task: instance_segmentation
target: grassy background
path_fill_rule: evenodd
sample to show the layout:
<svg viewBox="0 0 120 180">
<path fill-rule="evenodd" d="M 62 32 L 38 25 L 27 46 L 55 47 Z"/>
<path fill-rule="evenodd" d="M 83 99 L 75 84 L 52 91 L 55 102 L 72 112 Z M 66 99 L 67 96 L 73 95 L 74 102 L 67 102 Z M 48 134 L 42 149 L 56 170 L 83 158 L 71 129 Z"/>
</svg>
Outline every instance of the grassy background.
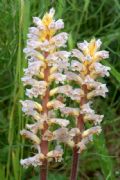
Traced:
<svg viewBox="0 0 120 180">
<path fill-rule="evenodd" d="M 110 78 L 107 78 L 103 81 L 107 82 L 109 90 L 110 90 L 106 99 L 97 99 L 95 103 L 95 107 L 98 112 L 105 115 L 104 122 L 102 123 L 103 131 L 102 135 L 95 139 L 94 143 L 88 147 L 87 151 L 82 154 L 80 158 L 80 164 L 78 180 L 109 180 L 120 179 L 120 126 L 120 71 L 119 73 L 120 65 L 120 8 L 120 0 L 0 0 L 0 80 L 0 179 L 3 180 L 27 180 L 25 179 L 35 180 L 39 179 L 38 175 L 39 171 L 39 167 L 34 170 L 33 168 L 26 169 L 22 169 L 19 164 L 19 160 L 23 155 L 23 147 L 25 147 L 24 156 L 25 158 L 31 150 L 29 144 L 24 143 L 24 142 L 19 135 L 19 131 L 24 125 L 27 120 L 24 117 L 21 112 L 21 108 L 19 103 L 19 99 L 24 98 L 24 90 L 20 80 L 22 73 L 22 69 L 27 65 L 22 51 L 25 46 L 27 30 L 32 23 L 32 16 L 40 16 L 51 7 L 55 7 L 56 11 L 56 18 L 63 18 L 65 23 L 65 31 L 70 33 L 68 45 L 70 50 L 75 47 L 77 41 L 88 40 L 95 36 L 102 39 L 104 48 L 110 51 L 110 56 L 109 60 L 102 62 L 112 68 Z M 64 164 L 51 164 L 49 174 L 49 180 L 66 180 L 70 173 L 71 157 L 71 150 L 65 152 L 65 159 Z"/>
</svg>

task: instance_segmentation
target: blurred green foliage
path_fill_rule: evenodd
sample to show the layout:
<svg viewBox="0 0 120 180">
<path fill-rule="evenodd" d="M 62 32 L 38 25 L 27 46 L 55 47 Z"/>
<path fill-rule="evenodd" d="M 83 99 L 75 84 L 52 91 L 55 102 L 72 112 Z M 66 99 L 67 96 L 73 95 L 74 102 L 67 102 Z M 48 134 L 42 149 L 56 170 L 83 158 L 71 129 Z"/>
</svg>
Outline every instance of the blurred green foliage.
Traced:
<svg viewBox="0 0 120 180">
<path fill-rule="evenodd" d="M 19 100 L 24 98 L 24 90 L 20 79 L 23 73 L 23 69 L 26 65 L 26 61 L 23 54 L 23 47 L 25 47 L 26 37 L 29 25 L 32 25 L 32 16 L 41 16 L 53 6 L 56 10 L 56 18 L 63 18 L 65 23 L 65 31 L 70 33 L 68 45 L 70 50 L 75 47 L 77 42 L 91 39 L 92 37 L 101 38 L 103 42 L 103 48 L 110 51 L 110 56 L 109 60 L 102 62 L 111 67 L 111 77 L 104 80 L 108 85 L 109 90 L 110 90 L 106 99 L 97 99 L 95 102 L 95 107 L 98 112 L 105 115 L 104 122 L 102 123 L 103 131 L 102 135 L 96 137 L 94 143 L 88 146 L 88 150 L 80 156 L 80 163 L 78 180 L 109 180 L 120 179 L 120 134 L 119 130 L 120 124 L 120 74 L 119 70 L 120 68 L 120 10 L 120 0 L 1 0 L 0 3 L 0 79 L 0 180 L 24 180 L 28 179 L 33 180 L 39 180 L 39 168 L 34 169 L 30 168 L 26 170 L 21 167 L 19 163 L 19 159 L 28 155 L 31 151 L 29 144 L 24 143 L 24 141 L 19 135 L 19 130 L 23 128 L 26 121 L 27 121 L 22 114 Z M 51 164 L 49 168 L 49 180 L 67 180 L 70 174 L 71 158 L 72 151 L 65 148 L 65 156 L 63 164 Z M 22 152 L 24 147 L 24 153 Z"/>
</svg>

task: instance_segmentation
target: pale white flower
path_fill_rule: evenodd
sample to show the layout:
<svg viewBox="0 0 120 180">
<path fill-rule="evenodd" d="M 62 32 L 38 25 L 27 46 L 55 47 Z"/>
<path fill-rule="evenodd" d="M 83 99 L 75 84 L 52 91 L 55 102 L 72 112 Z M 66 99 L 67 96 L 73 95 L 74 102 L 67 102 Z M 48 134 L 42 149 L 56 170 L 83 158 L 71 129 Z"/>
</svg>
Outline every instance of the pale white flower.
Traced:
<svg viewBox="0 0 120 180">
<path fill-rule="evenodd" d="M 96 47 L 96 51 L 100 49 L 102 43 L 100 39 L 98 39 L 95 41 Z"/>
<path fill-rule="evenodd" d="M 39 29 L 36 27 L 30 27 L 29 30 L 29 34 L 32 34 L 37 36 L 38 38 L 39 34 Z M 32 38 L 32 37 L 31 36 L 31 38 Z"/>
<path fill-rule="evenodd" d="M 40 50 L 43 51 L 47 52 L 52 51 L 55 49 L 55 45 L 50 41 L 46 40 L 45 41 L 41 43 Z"/>
<path fill-rule="evenodd" d="M 82 52 L 77 49 L 73 49 L 72 52 L 72 56 L 77 58 L 82 62 L 86 61 L 85 60 L 85 57 Z"/>
<path fill-rule="evenodd" d="M 24 69 L 25 76 L 29 76 L 38 75 L 40 74 L 40 68 L 44 66 L 44 63 L 41 61 L 35 61 L 33 62 L 29 62 L 28 64 L 28 68 Z"/>
<path fill-rule="evenodd" d="M 51 151 L 47 153 L 48 161 L 50 157 L 50 160 L 52 158 L 53 160 L 54 158 L 56 162 L 61 162 L 62 160 L 63 150 L 61 146 L 59 145 L 57 145 L 54 150 Z"/>
<path fill-rule="evenodd" d="M 96 95 L 99 96 L 97 95 L 104 97 L 105 97 L 107 92 L 108 92 L 108 87 L 107 89 L 106 84 L 101 84 L 99 87 L 98 85 L 95 91 L 95 95 Z"/>
<path fill-rule="evenodd" d="M 98 60 L 109 58 L 109 52 L 104 50 L 100 51 L 99 51 L 95 53 L 95 59 L 99 59 Z"/>
<path fill-rule="evenodd" d="M 46 130 L 42 137 L 42 140 L 47 141 L 52 141 L 54 138 L 53 132 L 49 131 L 51 130 Z"/>
<path fill-rule="evenodd" d="M 58 51 L 48 55 L 47 59 L 50 61 L 53 61 L 53 63 L 58 63 L 56 62 L 60 59 L 64 60 L 68 60 L 69 56 L 70 56 L 70 52 L 65 51 L 61 50 L 63 51 Z"/>
<path fill-rule="evenodd" d="M 35 119 L 39 119 L 38 118 L 40 114 L 37 112 L 40 112 L 42 109 L 41 105 L 37 103 L 36 102 L 31 100 L 27 100 L 23 101 L 22 100 L 20 101 L 22 105 L 22 111 L 26 114 L 24 115 L 29 115 L 34 117 Z"/>
<path fill-rule="evenodd" d="M 21 82 L 22 81 L 24 86 L 33 84 L 36 80 L 32 79 L 31 76 L 25 76 L 21 78 Z"/>
<path fill-rule="evenodd" d="M 45 81 L 41 81 L 33 80 L 35 81 L 31 84 L 29 84 L 33 86 L 32 87 L 31 89 L 26 89 L 26 95 L 31 98 L 36 97 L 38 97 L 40 94 L 40 96 L 44 96 L 46 89 L 47 83 Z"/>
<path fill-rule="evenodd" d="M 53 66 L 56 67 L 59 72 L 62 72 L 63 70 L 67 70 L 69 65 L 68 59 L 70 55 L 70 53 L 66 51 L 57 51 L 59 52 L 55 52 L 49 55 L 48 54 L 47 61 L 48 59 L 48 64 L 49 66 Z"/>
<path fill-rule="evenodd" d="M 43 129 L 44 122 L 49 120 L 47 119 L 52 117 L 48 112 L 48 117 L 46 113 L 41 113 L 41 114 L 37 112 L 39 112 L 39 108 L 37 108 L 38 104 L 36 102 L 37 105 L 35 109 L 37 113 L 35 113 L 32 115 L 35 120 L 36 120 L 38 121 L 33 124 L 26 124 L 26 128 L 28 129 L 35 134 L 38 132 L 38 129 L 41 129 L 39 130 Z"/>
<path fill-rule="evenodd" d="M 77 146 L 79 149 L 78 148 L 78 153 L 80 153 L 87 148 L 86 146 L 89 142 L 93 141 L 93 135 L 90 135 L 84 138 L 82 138 L 82 139 L 77 145 Z"/>
<path fill-rule="evenodd" d="M 92 113 L 89 113 L 84 116 L 84 121 L 93 121 L 95 125 L 98 125 L 102 122 L 104 115 L 100 115 Z"/>
<path fill-rule="evenodd" d="M 76 137 L 74 136 L 81 134 L 79 128 L 72 128 L 69 132 L 69 133 L 72 137 Z"/>
<path fill-rule="evenodd" d="M 38 118 L 41 119 L 36 122 L 37 123 L 31 124 L 26 124 L 26 128 L 28 129 L 35 134 L 37 133 L 39 129 L 43 129 L 44 125 L 43 126 L 44 122 L 44 119 Z"/>
<path fill-rule="evenodd" d="M 35 34 L 30 33 L 26 35 L 28 36 L 27 37 L 30 39 L 33 38 L 35 40 L 39 39 L 37 38 L 39 37 Z"/>
<path fill-rule="evenodd" d="M 70 81 L 72 80 L 77 82 L 81 85 L 83 81 L 83 79 L 79 76 L 81 75 L 78 75 L 73 72 L 67 71 L 66 74 L 67 80 Z"/>
<path fill-rule="evenodd" d="M 24 129 L 20 131 L 20 134 L 26 138 L 27 138 L 31 140 L 36 144 L 40 144 L 40 138 L 39 140 L 38 135 L 37 137 L 34 133 Z"/>
<path fill-rule="evenodd" d="M 80 113 L 83 114 L 89 114 L 90 112 L 90 114 L 95 112 L 93 109 L 92 110 L 90 106 L 92 102 L 89 102 L 81 106 L 81 110 Z"/>
<path fill-rule="evenodd" d="M 37 98 L 38 96 L 39 94 L 40 96 L 39 92 L 40 94 L 39 89 L 37 91 L 36 88 L 32 88 L 30 89 L 26 89 L 25 95 L 32 99 L 33 97 Z"/>
<path fill-rule="evenodd" d="M 66 96 L 70 96 L 71 90 L 72 92 L 72 87 L 69 85 L 65 85 L 63 86 L 59 86 L 58 89 L 58 93 L 65 94 Z"/>
<path fill-rule="evenodd" d="M 58 71 L 61 72 L 67 70 L 69 66 L 69 62 L 65 60 L 59 59 L 57 63 Z"/>
<path fill-rule="evenodd" d="M 26 168 L 28 168 L 28 166 L 32 166 L 31 165 L 35 167 L 43 165 L 42 164 L 43 159 L 44 161 L 44 156 L 41 152 L 40 154 L 36 154 L 35 156 L 24 159 L 22 159 L 20 160 L 20 164 Z"/>
<path fill-rule="evenodd" d="M 101 84 L 97 86 L 95 90 L 92 91 L 87 94 L 87 98 L 90 99 L 93 97 L 97 96 L 101 96 L 105 98 L 106 94 L 108 91 L 107 86 L 106 88 L 106 84 L 102 84 L 101 82 Z"/>
<path fill-rule="evenodd" d="M 68 129 L 64 127 L 62 127 L 58 129 L 53 132 L 54 136 L 54 139 L 58 141 L 59 142 L 65 143 L 71 147 L 74 147 L 75 143 L 74 144 L 73 138 L 78 134 L 79 134 L 78 130 L 76 129 L 75 131 L 75 128 L 72 132 L 72 130 L 68 131 Z"/>
<path fill-rule="evenodd" d="M 65 115 L 72 115 L 77 117 L 78 115 L 79 117 L 80 110 L 79 112 L 79 108 L 75 108 L 67 107 L 64 107 L 60 108 L 61 113 L 63 113 Z"/>
<path fill-rule="evenodd" d="M 52 96 L 58 93 L 63 94 L 69 97 L 73 100 L 79 101 L 80 99 L 84 94 L 83 90 L 79 88 L 73 89 L 72 88 L 70 85 L 63 85 L 65 86 L 60 86 L 57 88 L 52 89 L 50 92 L 50 96 Z"/>
<path fill-rule="evenodd" d="M 86 130 L 82 133 L 82 138 L 84 138 L 90 135 L 97 134 L 97 135 L 101 133 L 102 130 L 100 126 L 96 126 L 92 127 Z"/>
<path fill-rule="evenodd" d="M 38 56 L 39 57 L 35 57 L 34 55 L 28 58 L 28 64 L 31 63 L 35 62 L 38 61 L 36 62 L 40 61 L 41 62 L 41 66 L 44 66 L 44 62 L 41 60 L 44 60 L 44 58 L 42 54 L 40 52 Z M 40 58 L 41 58 L 41 59 L 40 60 Z"/>
<path fill-rule="evenodd" d="M 57 30 L 65 28 L 64 27 L 64 23 L 62 19 L 60 19 L 56 21 L 52 21 L 52 22 L 49 26 L 50 29 L 54 29 Z"/>
<path fill-rule="evenodd" d="M 57 124 L 61 126 L 61 127 L 65 127 L 68 126 L 69 122 L 69 120 L 60 118 L 51 118 L 53 119 L 49 119 L 48 122 L 48 123 L 53 124 Z"/>
<path fill-rule="evenodd" d="M 52 38 L 51 39 L 51 43 L 54 43 L 56 47 L 66 47 L 66 45 L 65 45 L 68 39 L 68 34 L 64 32 L 60 33 L 56 35 Z"/>
<path fill-rule="evenodd" d="M 56 56 L 57 56 L 61 59 L 66 60 L 68 60 L 69 56 L 70 58 L 71 53 L 64 50 L 59 51 L 55 52 Z"/>
<path fill-rule="evenodd" d="M 57 109 L 65 107 L 65 103 L 64 105 L 61 101 L 57 100 L 53 99 L 55 100 L 50 101 L 47 103 L 47 107 L 50 108 Z"/>
<path fill-rule="evenodd" d="M 84 40 L 84 42 L 80 43 L 77 44 L 78 48 L 84 52 L 84 51 L 88 51 L 89 42 L 88 44 L 88 42 Z"/>
<path fill-rule="evenodd" d="M 95 88 L 100 85 L 101 85 L 101 83 L 97 81 L 96 81 L 88 75 L 87 75 L 84 80 L 83 83 L 84 84 L 86 84 L 89 89 L 94 88 Z"/>
<path fill-rule="evenodd" d="M 63 127 L 61 128 L 60 128 L 56 130 L 53 132 L 56 140 L 60 141 L 58 142 L 62 142 L 66 143 L 70 141 L 71 141 L 72 137 L 72 136 L 69 135 L 69 132 L 67 128 Z"/>
<path fill-rule="evenodd" d="M 53 8 L 51 8 L 49 12 L 49 14 L 52 18 L 53 17 L 55 13 L 55 9 Z"/>
<path fill-rule="evenodd" d="M 42 44 L 43 43 L 35 39 L 30 39 L 28 40 L 27 41 L 27 46 L 32 49 L 36 49 L 41 47 Z"/>
<path fill-rule="evenodd" d="M 55 80 L 57 84 L 60 83 L 64 84 L 64 83 L 66 79 L 66 75 L 59 73 L 55 73 L 54 76 L 55 76 Z"/>
<path fill-rule="evenodd" d="M 94 63 L 95 72 L 102 77 L 107 76 L 109 76 L 109 71 L 112 69 L 110 67 L 102 65 L 101 63 L 96 63 L 98 62 Z"/>
<path fill-rule="evenodd" d="M 74 90 L 73 88 L 68 96 L 73 100 L 75 100 L 79 102 L 81 98 L 84 94 L 83 90 L 79 88 L 75 88 Z"/>
<path fill-rule="evenodd" d="M 64 23 L 62 19 L 60 19 L 56 21 L 55 24 L 55 29 L 57 30 L 65 28 L 64 27 Z"/>
<path fill-rule="evenodd" d="M 39 29 L 40 30 L 44 30 L 45 28 L 44 24 L 43 26 L 42 20 L 38 17 L 33 17 L 33 21 L 35 24 L 35 26 L 36 24 Z"/>
<path fill-rule="evenodd" d="M 83 70 L 83 66 L 82 63 L 79 62 L 75 60 L 72 60 L 71 65 L 71 69 L 72 71 L 76 71 L 81 72 Z"/>
<path fill-rule="evenodd" d="M 33 59 L 38 58 L 40 59 L 38 60 L 43 60 L 43 58 L 44 58 L 42 54 L 36 50 L 35 50 L 32 48 L 28 46 L 29 47 L 24 48 L 23 51 L 26 55 L 26 59 L 27 57 L 31 57 L 32 59 L 35 58 Z"/>
<path fill-rule="evenodd" d="M 56 46 L 55 45 L 55 41 L 54 43 L 52 39 L 51 41 L 46 40 L 42 42 L 41 40 L 40 42 L 38 38 L 36 39 L 37 38 L 33 39 L 34 38 L 30 39 L 27 41 L 27 47 L 29 51 L 29 48 L 31 52 L 29 53 L 32 54 L 34 53 L 34 55 L 37 55 L 37 52 L 41 51 L 40 50 L 43 51 L 48 52 L 49 51 L 53 51 L 54 50 Z M 38 50 L 40 51 L 36 51 L 36 49 L 40 49 Z M 25 48 L 24 53 L 26 50 Z"/>
<path fill-rule="evenodd" d="M 78 153 L 80 153 L 87 148 L 86 145 L 87 144 L 84 140 L 86 139 L 82 139 L 77 145 L 78 149 L 79 147 Z"/>
<path fill-rule="evenodd" d="M 56 84 L 60 83 L 64 84 L 64 83 L 66 79 L 66 75 L 59 73 L 54 73 L 51 75 L 51 79 L 52 78 L 55 80 Z"/>
</svg>

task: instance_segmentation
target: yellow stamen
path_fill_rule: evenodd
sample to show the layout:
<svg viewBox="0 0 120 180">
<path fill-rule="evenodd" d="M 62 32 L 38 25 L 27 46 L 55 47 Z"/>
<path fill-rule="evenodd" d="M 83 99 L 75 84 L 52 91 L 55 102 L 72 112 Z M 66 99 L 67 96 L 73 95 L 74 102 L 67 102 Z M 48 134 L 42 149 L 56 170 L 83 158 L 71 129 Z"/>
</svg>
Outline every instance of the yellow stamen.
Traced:
<svg viewBox="0 0 120 180">
<path fill-rule="evenodd" d="M 58 88 L 55 88 L 50 91 L 50 96 L 52 96 L 56 94 L 58 90 Z"/>
<path fill-rule="evenodd" d="M 96 43 L 95 38 L 91 40 L 89 44 L 89 51 L 91 56 L 93 56 L 96 50 Z"/>
<path fill-rule="evenodd" d="M 50 75 L 48 79 L 49 82 L 52 82 L 54 80 L 55 76 L 54 75 Z"/>
<path fill-rule="evenodd" d="M 36 108 L 41 112 L 42 111 L 42 107 L 39 103 L 35 102 Z"/>
<path fill-rule="evenodd" d="M 36 56 L 39 60 L 44 61 L 44 59 L 43 55 L 38 55 Z"/>
<path fill-rule="evenodd" d="M 57 67 L 52 67 L 50 70 L 50 74 L 54 73 L 55 71 L 56 73 Z"/>
<path fill-rule="evenodd" d="M 50 100 L 47 104 L 47 108 L 51 108 L 53 106 L 53 102 L 51 101 Z"/>
</svg>

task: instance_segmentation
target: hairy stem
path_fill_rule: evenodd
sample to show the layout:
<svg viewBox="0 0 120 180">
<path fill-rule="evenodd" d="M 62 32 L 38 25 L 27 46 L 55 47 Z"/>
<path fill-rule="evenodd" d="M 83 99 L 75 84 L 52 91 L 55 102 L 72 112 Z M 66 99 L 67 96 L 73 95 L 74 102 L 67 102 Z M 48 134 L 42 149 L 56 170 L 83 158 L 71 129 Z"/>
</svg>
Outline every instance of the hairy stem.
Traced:
<svg viewBox="0 0 120 180">
<path fill-rule="evenodd" d="M 40 180 L 45 180 L 47 179 L 48 163 L 46 158 L 43 162 L 43 164 L 40 169 Z M 47 104 L 49 100 L 49 88 L 47 88 L 45 95 L 43 98 L 42 106 L 43 108 L 43 114 L 48 114 L 48 111 Z M 41 151 L 45 156 L 48 152 L 48 141 L 42 140 L 40 144 Z M 44 71 L 44 79 L 47 83 L 48 81 L 48 79 L 50 71 L 48 66 L 46 62 L 46 67 Z M 41 136 L 43 136 L 43 135 L 48 128 L 48 126 L 47 122 L 44 122 L 44 127 L 42 131 L 41 132 Z M 44 55 L 47 56 L 47 55 L 48 54 Z"/>
<path fill-rule="evenodd" d="M 73 149 L 73 157 L 72 164 L 71 173 L 70 180 L 76 180 L 78 175 L 79 158 L 78 148 L 75 146 Z M 79 114 L 77 121 L 77 128 L 81 129 L 80 130 L 81 133 L 84 129 L 84 126 L 83 115 L 81 114 Z M 85 84 L 84 86 L 83 84 L 82 89 L 84 92 L 84 97 L 81 98 L 80 102 L 80 106 L 81 106 L 86 103 L 87 97 L 86 99 L 87 93 L 87 88 Z M 75 138 L 75 144 L 77 144 L 81 139 L 81 135 L 77 136 Z"/>
</svg>

